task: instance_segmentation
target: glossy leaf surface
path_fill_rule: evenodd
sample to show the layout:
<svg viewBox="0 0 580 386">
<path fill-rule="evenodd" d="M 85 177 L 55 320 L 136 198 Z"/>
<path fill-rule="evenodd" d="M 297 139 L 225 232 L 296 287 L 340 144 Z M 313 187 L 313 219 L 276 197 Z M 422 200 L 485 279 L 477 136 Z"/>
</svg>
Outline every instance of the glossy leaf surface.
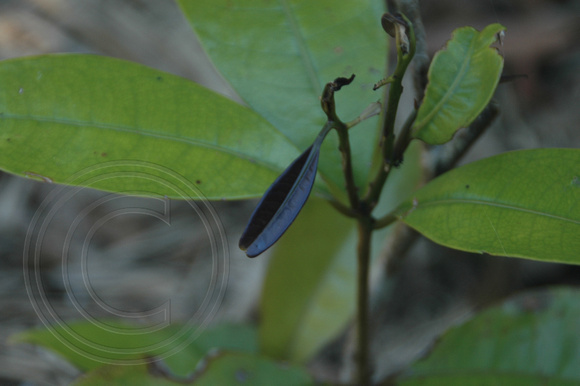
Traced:
<svg viewBox="0 0 580 386">
<path fill-rule="evenodd" d="M 181 377 L 179 382 L 174 382 L 162 377 L 153 375 L 145 365 L 133 366 L 119 366 L 109 365 L 98 369 L 89 373 L 80 379 L 75 385 L 89 386 L 106 384 L 123 386 L 131 384 L 162 386 L 185 384 L 191 384 L 201 386 L 228 385 L 244 385 L 269 386 L 273 384 L 284 386 L 300 386 L 313 385 L 314 383 L 306 370 L 295 366 L 275 362 L 267 358 L 251 354 L 231 352 L 225 352 L 208 359 L 205 367 L 194 374 L 192 379 L 185 380 Z"/>
<path fill-rule="evenodd" d="M 115 322 L 99 321 L 99 323 L 89 322 L 68 323 L 64 326 L 30 330 L 11 337 L 12 342 L 29 343 L 39 345 L 56 352 L 81 370 L 95 369 L 106 363 L 141 364 L 145 357 L 154 357 L 162 359 L 174 373 L 184 376 L 189 374 L 198 362 L 213 348 L 232 349 L 253 353 L 257 351 L 256 331 L 248 326 L 236 325 L 220 325 L 204 331 L 197 326 L 175 325 L 153 331 L 149 328 Z"/>
<path fill-rule="evenodd" d="M 288 228 L 298 215 L 309 196 L 315 181 L 319 156 L 320 147 L 325 137 L 330 130 L 330 126 L 324 128 L 311 146 L 284 171 L 266 192 L 254 211 L 242 236 L 239 243 L 240 249 L 245 250 L 248 257 L 254 257 L 262 253 L 276 242 Z"/>
<path fill-rule="evenodd" d="M 320 108 L 319 97 L 326 83 L 340 76 L 347 77 L 355 73 L 356 81 L 337 95 L 337 113 L 345 121 L 354 119 L 371 103 L 380 98 L 380 94 L 372 93 L 372 84 L 384 75 L 386 36 L 379 24 L 383 3 L 370 0 L 346 0 L 338 2 L 331 0 L 287 0 L 271 2 L 258 0 L 235 2 L 227 0 L 178 0 L 181 6 L 194 28 L 207 52 L 218 69 L 247 103 L 276 127 L 299 149 L 306 149 L 327 119 Z M 378 139 L 376 120 L 368 120 L 355 129 L 364 135 L 351 135 L 355 176 L 361 185 L 369 174 L 369 167 Z M 341 168 L 340 154 L 336 150 L 338 143 L 336 136 L 331 135 L 322 147 L 319 169 L 320 175 L 330 186 L 331 192 L 344 191 L 344 181 Z"/>
<path fill-rule="evenodd" d="M 458 129 L 468 126 L 486 106 L 489 102 L 499 81 L 503 66 L 503 59 L 495 49 L 489 46 L 497 40 L 497 34 L 506 29 L 498 24 L 492 24 L 480 32 L 471 27 L 463 27 L 454 31 L 452 38 L 444 49 L 436 54 L 429 68 L 428 77 L 429 81 L 426 89 L 424 98 L 412 130 L 412 136 L 431 144 L 441 144 L 450 140 Z"/>
<path fill-rule="evenodd" d="M 478 385 L 575 385 L 580 383 L 580 338 L 578 334 L 580 315 L 580 292 L 576 289 L 567 289 L 561 288 L 523 294 L 509 300 L 503 304 L 485 311 L 463 325 L 451 329 L 437 342 L 433 350 L 425 359 L 418 362 L 400 378 L 397 384 L 406 385 L 447 385 L 451 386 Z"/>
<path fill-rule="evenodd" d="M 356 278 L 356 243 L 357 237 L 356 222 L 339 213 L 326 202 L 313 196 L 307 203 L 294 224 L 275 246 L 264 284 L 260 308 L 261 314 L 259 333 L 261 351 L 273 357 L 301 362 L 309 359 L 325 344 L 338 335 L 352 320 L 355 308 Z M 419 143 L 415 143 L 406 154 L 403 166 L 393 171 L 377 209 L 377 217 L 386 214 L 405 198 L 417 185 L 419 178 Z M 386 228 L 374 232 L 372 250 L 374 256 L 379 255 L 390 229 Z"/>
<path fill-rule="evenodd" d="M 258 197 L 299 152 L 287 139 L 256 113 L 188 80 L 130 62 L 92 55 L 49 55 L 0 61 L 0 168 L 11 173 L 59 183 L 88 184 L 92 187 L 115 192 L 186 198 L 195 190 L 209 199 Z M 116 173 L 121 178 L 106 178 Z"/>
<path fill-rule="evenodd" d="M 434 180 L 413 195 L 397 211 L 400 219 L 437 243 L 453 248 L 480 253 L 528 258 L 546 261 L 580 264 L 580 149 L 533 149 L 506 153 L 469 164 L 451 171 Z"/>
</svg>

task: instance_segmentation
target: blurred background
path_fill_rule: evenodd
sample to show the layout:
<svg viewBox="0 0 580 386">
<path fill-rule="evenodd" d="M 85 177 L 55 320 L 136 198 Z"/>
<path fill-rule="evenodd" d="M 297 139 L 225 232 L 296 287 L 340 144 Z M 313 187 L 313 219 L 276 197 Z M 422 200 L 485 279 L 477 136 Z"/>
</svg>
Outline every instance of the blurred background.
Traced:
<svg viewBox="0 0 580 386">
<path fill-rule="evenodd" d="M 13 334 L 42 324 L 42 315 L 37 314 L 38 305 L 28 297 L 26 280 L 41 283 L 48 304 L 61 320 L 79 320 L 81 309 L 96 318 L 111 317 L 111 309 L 149 323 L 157 319 L 156 311 L 171 301 L 171 319 L 186 320 L 194 315 L 208 322 L 255 320 L 261 284 L 268 260 L 266 256 L 250 260 L 237 248 L 237 240 L 256 202 L 214 202 L 194 208 L 188 202 L 161 202 L 112 195 L 84 189 L 80 191 L 0 173 L 0 385 L 45 385 L 66 384 L 76 377 L 79 371 L 51 353 L 33 346 L 9 344 L 6 339 Z M 468 24 L 478 28 L 497 21 L 508 28 L 501 51 L 505 58 L 505 74 L 527 74 L 527 78 L 500 85 L 496 98 L 502 114 L 461 162 L 468 162 L 509 150 L 540 147 L 580 147 L 580 93 L 580 1 L 555 0 L 420 1 L 429 55 L 442 47 L 454 29 Z M 0 59 L 59 52 L 95 53 L 134 61 L 191 79 L 236 100 L 236 95 L 211 66 L 186 20 L 172 0 L 0 0 Z M 438 333 L 468 316 L 474 310 L 522 289 L 557 284 L 580 285 L 580 270 L 575 267 L 477 255 L 466 258 L 466 254 L 439 247 L 421 239 L 410 250 L 394 282 L 396 297 L 387 298 L 374 314 L 375 353 L 381 374 L 390 374 L 418 356 Z M 171 211 L 171 226 L 154 216 L 128 211 L 111 219 L 95 231 L 86 253 L 71 253 L 63 272 L 63 248 L 82 252 L 84 236 L 98 219 L 121 208 L 146 208 L 155 212 Z M 335 379 L 344 340 L 340 338 L 325 349 L 310 367 L 319 374 Z M 211 232 L 217 232 L 225 243 L 218 256 L 211 250 Z M 85 268 L 100 303 L 83 286 Z M 101 205 L 78 221 L 81 212 L 97 200 Z M 47 227 L 40 244 L 35 244 L 43 224 Z M 67 240 L 73 222 L 80 231 Z M 73 299 L 67 292 L 67 287 L 74 289 Z M 207 306 L 207 299 L 220 307 Z"/>
</svg>

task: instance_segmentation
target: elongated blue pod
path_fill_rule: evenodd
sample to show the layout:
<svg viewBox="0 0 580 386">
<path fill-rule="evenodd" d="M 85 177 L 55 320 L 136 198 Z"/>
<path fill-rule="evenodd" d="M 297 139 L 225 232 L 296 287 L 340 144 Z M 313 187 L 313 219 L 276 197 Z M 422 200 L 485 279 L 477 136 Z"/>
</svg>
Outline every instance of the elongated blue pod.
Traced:
<svg viewBox="0 0 580 386">
<path fill-rule="evenodd" d="M 306 150 L 277 178 L 264 195 L 252 215 L 239 241 L 239 247 L 246 252 L 248 257 L 255 257 L 262 253 L 275 243 L 289 227 L 298 215 L 308 198 L 315 180 L 321 143 L 333 126 L 326 124 L 311 146 Z"/>
</svg>

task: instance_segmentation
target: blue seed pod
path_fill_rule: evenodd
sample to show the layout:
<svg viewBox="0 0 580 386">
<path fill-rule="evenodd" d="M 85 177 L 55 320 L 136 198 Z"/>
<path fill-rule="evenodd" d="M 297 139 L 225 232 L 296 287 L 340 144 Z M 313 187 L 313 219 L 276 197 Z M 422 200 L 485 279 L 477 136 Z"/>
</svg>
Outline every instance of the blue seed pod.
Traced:
<svg viewBox="0 0 580 386">
<path fill-rule="evenodd" d="M 310 194 L 315 180 L 320 149 L 323 140 L 330 130 L 330 125 L 326 125 L 312 145 L 297 158 L 275 181 L 266 192 L 251 216 L 250 220 L 239 241 L 239 247 L 246 252 L 248 257 L 255 257 L 262 253 L 275 243 L 289 227 L 298 215 Z"/>
</svg>

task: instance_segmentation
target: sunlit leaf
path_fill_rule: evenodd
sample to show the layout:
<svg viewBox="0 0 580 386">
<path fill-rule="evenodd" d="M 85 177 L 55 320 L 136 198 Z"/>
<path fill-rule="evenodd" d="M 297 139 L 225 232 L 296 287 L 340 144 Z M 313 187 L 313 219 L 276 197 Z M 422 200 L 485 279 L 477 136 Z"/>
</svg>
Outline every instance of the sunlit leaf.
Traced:
<svg viewBox="0 0 580 386">
<path fill-rule="evenodd" d="M 186 198 L 196 189 L 209 199 L 258 197 L 299 152 L 294 146 L 270 124 L 252 111 L 188 80 L 134 63 L 92 55 L 51 55 L 0 61 L 0 169 L 16 174 L 50 182 L 84 185 L 115 192 Z"/>
<path fill-rule="evenodd" d="M 480 32 L 471 27 L 465 27 L 455 30 L 452 38 L 444 49 L 436 54 L 430 66 L 428 75 L 429 81 L 422 104 L 419 109 L 417 117 L 412 130 L 413 137 L 418 138 L 430 144 L 441 144 L 449 141 L 457 130 L 470 124 L 485 107 L 490 100 L 499 81 L 503 66 L 503 59 L 495 49 L 489 46 L 497 40 L 497 34 L 506 29 L 498 24 L 492 24 Z"/>
<path fill-rule="evenodd" d="M 425 359 L 418 362 L 398 380 L 398 385 L 447 385 L 451 386 L 478 385 L 580 385 L 580 338 L 578 334 L 580 315 L 580 291 L 573 289 L 553 289 L 519 295 L 501 305 L 485 311 L 463 325 L 450 330 L 438 341 L 434 349 Z"/>
<path fill-rule="evenodd" d="M 505 153 L 460 167 L 439 177 L 411 196 L 398 210 L 398 216 L 406 223 L 437 243 L 453 248 L 474 252 L 528 258 L 546 261 L 580 264 L 580 149 L 536 149 Z"/>
</svg>

